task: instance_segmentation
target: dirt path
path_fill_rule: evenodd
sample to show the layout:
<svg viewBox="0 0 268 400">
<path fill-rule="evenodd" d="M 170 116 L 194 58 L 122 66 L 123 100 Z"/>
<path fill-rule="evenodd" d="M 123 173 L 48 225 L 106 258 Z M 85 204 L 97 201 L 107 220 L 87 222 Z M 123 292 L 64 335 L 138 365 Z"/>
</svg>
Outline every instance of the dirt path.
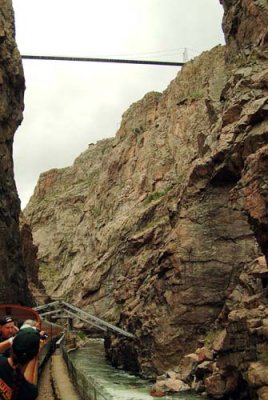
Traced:
<svg viewBox="0 0 268 400">
<path fill-rule="evenodd" d="M 38 400 L 81 400 L 75 388 L 72 383 L 68 373 L 67 367 L 64 361 L 62 356 L 58 350 L 47 362 L 42 371 L 39 381 L 39 395 L 37 399 Z"/>
<path fill-rule="evenodd" d="M 51 377 L 51 359 L 49 359 L 46 363 L 42 371 L 39 381 L 39 386 L 38 384 L 39 390 L 39 395 L 36 400 L 45 400 L 43 399 L 50 400 L 55 400 L 55 397 L 53 391 Z"/>
</svg>

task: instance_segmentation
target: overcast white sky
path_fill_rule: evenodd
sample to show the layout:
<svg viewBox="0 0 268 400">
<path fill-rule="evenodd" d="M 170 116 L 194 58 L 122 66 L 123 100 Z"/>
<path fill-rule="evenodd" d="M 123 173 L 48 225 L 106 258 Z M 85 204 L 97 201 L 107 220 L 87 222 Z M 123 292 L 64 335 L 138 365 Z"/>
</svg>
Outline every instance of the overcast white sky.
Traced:
<svg viewBox="0 0 268 400">
<path fill-rule="evenodd" d="M 103 138 L 115 136 L 120 124 L 122 114 L 134 102 L 140 99 L 149 91 L 163 91 L 178 72 L 178 67 L 151 66 L 49 61 L 37 61 L 23 60 L 26 83 L 24 119 L 15 136 L 14 149 L 15 177 L 23 209 L 32 194 L 40 173 L 55 167 L 59 168 L 71 165 L 76 157 L 87 148 L 88 144 Z M 12 0 L 15 13 L 16 39 L 21 54 L 40 55 L 60 55 L 65 56 L 131 58 L 173 61 L 182 61 L 183 52 L 186 47 L 190 58 L 194 57 L 220 43 L 224 43 L 221 25 L 223 10 L 218 0 L 23 0 Z"/>
</svg>

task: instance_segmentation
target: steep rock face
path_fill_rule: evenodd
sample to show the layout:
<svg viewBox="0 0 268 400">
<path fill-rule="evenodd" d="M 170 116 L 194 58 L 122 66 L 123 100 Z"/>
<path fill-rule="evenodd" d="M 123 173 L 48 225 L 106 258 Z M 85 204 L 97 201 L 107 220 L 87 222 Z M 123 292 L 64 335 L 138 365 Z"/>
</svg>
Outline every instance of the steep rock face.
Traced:
<svg viewBox="0 0 268 400">
<path fill-rule="evenodd" d="M 22 118 L 24 87 L 24 79 L 20 56 L 14 38 L 15 33 L 14 26 L 14 18 L 11 0 L 0 0 L 0 58 L 1 62 L 0 69 L 0 167 L 0 258 L 0 302 L 31 304 L 31 297 L 28 290 L 25 270 L 22 259 L 19 228 L 19 219 L 20 205 L 14 180 L 12 153 L 13 136 L 17 127 L 21 122 Z"/>
<path fill-rule="evenodd" d="M 249 270 L 253 261 L 267 252 L 267 134 L 268 64 L 265 58 L 267 25 L 263 23 L 258 36 L 248 28 L 244 34 L 240 24 L 252 11 L 263 21 L 267 16 L 261 1 L 246 0 L 241 9 L 241 1 L 225 1 L 224 29 L 228 45 L 226 49 L 217 47 L 184 66 L 178 76 L 163 93 L 149 93 L 140 101 L 132 105 L 123 116 L 121 126 L 115 138 L 98 142 L 78 157 L 73 166 L 62 170 L 52 170 L 42 174 L 25 214 L 32 227 L 35 242 L 39 247 L 39 252 L 43 281 L 52 296 L 63 296 L 90 311 L 124 327 L 135 334 L 137 339 L 131 342 L 118 337 L 110 337 L 106 342 L 108 354 L 115 364 L 126 366 L 150 376 L 177 366 L 183 355 L 195 350 L 198 341 L 204 340 L 216 324 L 227 324 L 229 314 L 236 305 L 229 306 L 229 298 L 239 285 L 244 272 Z M 251 290 L 259 295 L 265 309 L 265 296 L 258 282 Z M 227 26 L 238 14 L 237 35 Z M 248 45 L 248 39 L 253 47 L 234 62 L 234 53 L 242 52 Z"/>
<path fill-rule="evenodd" d="M 205 390 L 212 398 L 237 399 L 264 399 L 263 395 L 267 390 L 267 354 L 268 344 L 267 339 L 268 335 L 267 326 L 268 307 L 267 296 L 267 280 L 268 272 L 267 265 L 264 255 L 247 264 L 242 270 L 238 278 L 229 286 L 224 307 L 210 330 L 204 338 L 198 342 L 199 346 L 194 352 L 183 357 L 173 373 L 176 380 L 183 380 L 196 390 L 201 392 Z"/>
<path fill-rule="evenodd" d="M 223 29 L 227 45 L 227 52 L 228 56 L 234 59 L 240 58 L 245 60 L 246 56 L 253 52 L 262 53 L 267 54 L 268 32 L 267 34 L 268 16 L 268 5 L 266 0 L 220 0 L 224 8 Z"/>
<path fill-rule="evenodd" d="M 84 299 L 85 303 L 92 303 L 92 294 L 96 308 L 98 303 L 102 312 L 107 308 L 103 306 L 106 293 L 111 298 L 110 289 L 101 288 L 103 277 L 107 276 L 114 283 L 113 265 L 123 262 L 114 258 L 121 257 L 124 251 L 131 256 L 143 246 L 144 236 L 149 235 L 159 226 L 160 231 L 170 230 L 169 211 L 166 206 L 156 207 L 154 199 L 164 199 L 167 193 L 173 191 L 176 197 L 189 172 L 189 166 L 203 151 L 205 135 L 215 117 L 215 110 L 219 105 L 219 95 L 226 78 L 223 63 L 224 49 L 219 47 L 184 68 L 182 79 L 178 77 L 163 94 L 149 93 L 140 101 L 132 105 L 123 117 L 121 126 L 115 138 L 101 141 L 92 146 L 77 159 L 72 167 L 61 170 L 52 170 L 41 175 L 33 197 L 25 211 L 25 216 L 30 220 L 35 242 L 39 247 L 40 262 L 49 267 L 43 269 L 44 279 L 53 284 L 54 295 L 68 294 L 71 299 Z M 79 294 L 76 285 L 80 271 L 82 285 L 78 284 Z M 55 276 L 60 276 L 55 282 Z"/>
<path fill-rule="evenodd" d="M 20 227 L 22 250 L 23 262 L 25 266 L 28 283 L 30 291 L 35 303 L 40 304 L 48 303 L 51 299 L 47 296 L 45 288 L 38 278 L 39 267 L 38 258 L 38 250 L 37 246 L 33 243 L 33 239 L 32 232 L 30 227 L 24 219 L 23 213 L 21 213 L 20 218 Z"/>
</svg>

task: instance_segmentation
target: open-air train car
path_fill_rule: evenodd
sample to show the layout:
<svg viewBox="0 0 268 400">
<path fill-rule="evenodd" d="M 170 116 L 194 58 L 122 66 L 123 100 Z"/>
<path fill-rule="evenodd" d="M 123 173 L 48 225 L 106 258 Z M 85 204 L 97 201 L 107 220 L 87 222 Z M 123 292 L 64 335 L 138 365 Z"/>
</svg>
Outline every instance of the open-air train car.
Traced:
<svg viewBox="0 0 268 400">
<path fill-rule="evenodd" d="M 47 321 L 42 321 L 37 311 L 29 307 L 19 305 L 9 304 L 0 304 L 0 318 L 7 316 L 11 316 L 17 326 L 20 327 L 25 320 L 34 320 L 38 329 L 45 331 L 48 337 L 46 341 L 44 346 L 40 352 L 38 356 L 38 365 L 40 369 L 44 361 L 55 348 L 56 342 L 61 336 L 63 333 L 63 327 L 54 323 L 51 323 Z M 36 374 L 36 380 L 37 378 L 37 372 Z"/>
</svg>

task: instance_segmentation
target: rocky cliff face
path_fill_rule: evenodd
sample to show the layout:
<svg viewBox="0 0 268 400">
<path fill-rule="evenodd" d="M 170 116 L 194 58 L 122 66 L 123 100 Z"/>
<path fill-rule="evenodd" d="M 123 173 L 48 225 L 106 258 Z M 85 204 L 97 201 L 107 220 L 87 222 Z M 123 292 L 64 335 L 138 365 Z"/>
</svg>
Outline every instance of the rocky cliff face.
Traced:
<svg viewBox="0 0 268 400">
<path fill-rule="evenodd" d="M 20 205 L 14 180 L 12 153 L 13 137 L 17 127 L 21 123 L 22 119 L 24 87 L 24 78 L 20 56 L 16 46 L 15 39 L 14 18 L 11 0 L 0 0 L 0 94 L 0 195 L 0 302 L 31 304 L 31 298 L 27 284 L 26 274 L 22 258 L 19 228 L 19 219 Z"/>
<path fill-rule="evenodd" d="M 267 198 L 268 188 L 267 165 L 268 64 L 266 56 L 267 46 L 267 2 L 259 0 L 222 1 L 225 12 L 223 25 L 228 47 L 217 47 L 186 64 L 164 93 L 150 93 L 126 110 L 115 138 L 104 140 L 92 145 L 76 159 L 73 166 L 60 170 L 51 170 L 41 175 L 38 184 L 25 212 L 33 230 L 34 241 L 38 245 L 42 279 L 51 295 L 62 296 L 89 311 L 120 325 L 136 335 L 136 341 L 127 341 L 120 337 L 110 337 L 107 341 L 107 352 L 114 363 L 153 376 L 173 367 L 190 385 L 198 378 L 201 382 L 199 389 L 205 388 L 213 397 L 220 398 L 249 384 L 265 391 L 261 386 L 268 384 L 249 378 L 248 371 L 266 350 L 265 318 L 268 313 L 267 293 Z M 206 356 L 194 360 L 187 376 L 182 366 L 187 353 L 194 352 L 200 344 L 206 345 L 202 354 L 209 354 L 209 368 L 200 368 L 201 359 L 207 361 Z M 259 335 L 256 342 L 252 329 L 254 318 L 258 319 Z M 248 343 L 251 350 L 250 355 L 246 350 Z M 215 386 L 222 389 L 215 393 Z"/>
<path fill-rule="evenodd" d="M 256 53 L 263 58 L 263 53 L 267 53 L 267 45 L 268 39 L 267 32 L 268 16 L 267 18 L 268 5 L 266 0 L 220 0 L 220 3 L 223 4 L 224 9 L 223 28 L 227 45 L 227 54 L 228 60 L 232 59 L 235 60 L 244 58 L 245 62 L 247 56 L 253 53 Z"/>
<path fill-rule="evenodd" d="M 33 238 L 31 228 L 27 223 L 24 218 L 23 213 L 20 213 L 20 226 L 21 240 L 23 261 L 26 271 L 26 277 L 27 275 L 29 289 L 35 303 L 40 305 L 46 303 L 51 302 L 42 283 L 38 278 L 39 268 L 38 257 L 37 259 L 38 248 L 33 242 Z"/>
</svg>

